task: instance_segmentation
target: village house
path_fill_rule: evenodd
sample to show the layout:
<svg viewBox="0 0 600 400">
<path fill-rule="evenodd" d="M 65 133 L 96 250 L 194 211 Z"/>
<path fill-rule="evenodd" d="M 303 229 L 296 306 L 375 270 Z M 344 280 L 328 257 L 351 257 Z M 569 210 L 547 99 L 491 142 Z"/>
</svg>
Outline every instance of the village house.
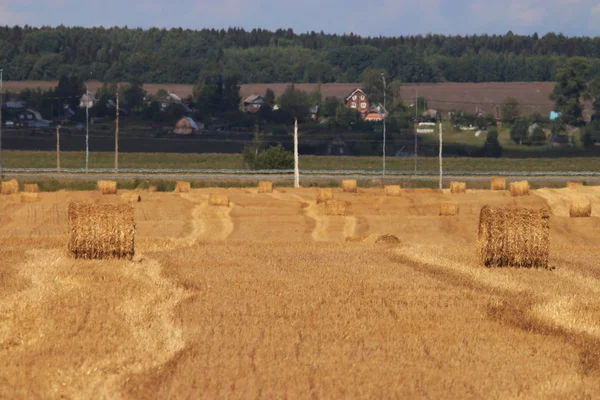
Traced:
<svg viewBox="0 0 600 400">
<path fill-rule="evenodd" d="M 91 93 L 88 93 L 81 96 L 79 108 L 93 108 L 97 101 L 95 95 Z"/>
<path fill-rule="evenodd" d="M 383 107 L 383 105 L 378 103 L 378 104 L 371 106 L 367 114 L 363 117 L 365 121 L 376 122 L 380 122 L 387 118 L 388 114 L 387 110 Z"/>
<path fill-rule="evenodd" d="M 363 118 L 369 113 L 370 107 L 370 103 L 366 95 L 362 89 L 356 88 L 350 95 L 346 97 L 345 101 L 346 103 L 346 107 L 351 109 L 355 109 L 360 112 Z"/>
<path fill-rule="evenodd" d="M 267 103 L 266 102 L 265 100 L 262 96 L 254 94 L 247 97 L 247 98 L 243 100 L 243 109 L 247 112 L 255 113 L 259 111 L 262 106 Z"/>
<path fill-rule="evenodd" d="M 183 105 L 183 101 L 179 96 L 174 93 L 170 92 L 168 92 L 168 94 L 160 100 L 160 106 L 162 111 L 163 111 L 171 105 L 175 104 L 179 104 Z"/>
</svg>

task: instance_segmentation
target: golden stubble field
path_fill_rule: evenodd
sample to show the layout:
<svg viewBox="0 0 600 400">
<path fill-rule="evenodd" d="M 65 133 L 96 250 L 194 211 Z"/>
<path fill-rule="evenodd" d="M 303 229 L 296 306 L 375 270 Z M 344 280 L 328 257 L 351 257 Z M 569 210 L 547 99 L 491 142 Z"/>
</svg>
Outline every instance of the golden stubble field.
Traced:
<svg viewBox="0 0 600 400">
<path fill-rule="evenodd" d="M 19 194 L 0 197 L 0 398 L 399 398 L 595 398 L 600 391 L 600 188 L 586 187 L 577 189 L 540 189 L 525 197 L 513 198 L 507 192 L 475 191 L 454 195 L 432 190 L 403 190 L 398 197 L 385 197 L 383 189 L 359 189 L 357 194 L 334 189 L 334 198 L 351 203 L 346 216 L 325 217 L 323 204 L 316 205 L 316 189 L 276 188 L 272 194 L 259 194 L 256 189 L 200 189 L 185 193 L 141 193 L 142 202 L 134 205 L 137 229 L 135 261 L 83 261 L 70 259 L 66 251 L 67 207 L 69 200 L 119 203 L 119 196 L 87 192 L 41 193 L 38 202 L 21 204 Z M 475 249 L 479 212 L 484 204 L 552 208 L 550 270 L 489 269 L 477 266 Z M 569 219 L 569 200 L 582 196 L 592 200 L 593 218 Z M 459 201 L 459 216 L 438 217 L 440 201 Z M 210 192 L 229 195 L 230 207 L 215 207 L 208 204 Z M 384 233 L 396 235 L 401 243 L 374 243 Z"/>
</svg>

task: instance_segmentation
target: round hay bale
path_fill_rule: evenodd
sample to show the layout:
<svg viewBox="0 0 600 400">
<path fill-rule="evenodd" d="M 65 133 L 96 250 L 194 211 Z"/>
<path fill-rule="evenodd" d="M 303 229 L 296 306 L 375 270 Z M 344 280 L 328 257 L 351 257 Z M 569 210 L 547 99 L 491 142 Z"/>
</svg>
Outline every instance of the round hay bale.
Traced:
<svg viewBox="0 0 600 400">
<path fill-rule="evenodd" d="M 273 191 L 273 182 L 269 181 L 259 181 L 258 184 L 258 193 L 272 193 Z"/>
<path fill-rule="evenodd" d="M 177 193 L 186 193 L 190 192 L 191 188 L 191 183 L 189 182 L 177 181 L 176 184 L 174 192 Z"/>
<path fill-rule="evenodd" d="M 131 204 L 139 202 L 141 202 L 142 199 L 140 194 L 134 193 L 126 193 L 121 195 L 120 199 L 122 204 Z"/>
<path fill-rule="evenodd" d="M 37 193 L 27 192 L 23 192 L 21 195 L 21 203 L 32 203 L 37 201 L 39 197 L 39 194 Z"/>
<path fill-rule="evenodd" d="M 519 182 L 514 182 L 510 183 L 510 192 L 512 197 L 524 196 L 529 195 L 530 187 L 528 181 L 517 181 Z"/>
<path fill-rule="evenodd" d="M 6 181 L 2 182 L 1 187 L 1 194 L 5 195 L 18 194 L 19 192 L 19 185 L 17 180 L 15 179 L 11 179 L 10 181 Z"/>
<path fill-rule="evenodd" d="M 582 199 L 577 200 L 571 200 L 570 205 L 570 211 L 569 213 L 571 218 L 586 218 L 591 217 L 592 209 L 590 200 Z"/>
<path fill-rule="evenodd" d="M 388 196 L 399 196 L 401 193 L 401 189 L 400 185 L 387 185 L 384 187 L 385 195 Z"/>
<path fill-rule="evenodd" d="M 578 182 L 568 181 L 570 182 L 566 182 L 566 188 L 573 189 L 575 189 L 583 187 L 583 183 L 582 182 Z"/>
<path fill-rule="evenodd" d="M 480 214 L 478 236 L 478 259 L 481 264 L 488 267 L 528 267 L 547 268 L 549 255 L 550 225 L 550 211 L 547 209 L 533 210 L 521 208 L 509 208 L 484 206 Z"/>
<path fill-rule="evenodd" d="M 450 193 L 453 194 L 466 193 L 466 189 L 467 187 L 466 182 L 458 182 L 454 181 L 450 183 Z"/>
<path fill-rule="evenodd" d="M 492 177 L 491 181 L 490 190 L 497 191 L 502 191 L 506 190 L 506 178 L 500 177 Z"/>
<path fill-rule="evenodd" d="M 68 252 L 75 259 L 132 259 L 134 255 L 135 229 L 133 205 L 115 204 L 95 204 L 79 202 L 70 202 L 68 209 Z"/>
<path fill-rule="evenodd" d="M 38 184 L 25 184 L 24 187 L 24 192 L 29 193 L 38 193 L 40 192 Z"/>
<path fill-rule="evenodd" d="M 333 190 L 330 188 L 318 188 L 317 191 L 317 196 L 316 200 L 317 204 L 324 203 L 328 201 L 333 199 Z"/>
<path fill-rule="evenodd" d="M 396 236 L 391 234 L 386 234 L 384 235 L 380 235 L 375 241 L 376 244 L 398 244 L 400 243 L 400 239 Z"/>
<path fill-rule="evenodd" d="M 100 192 L 104 195 L 112 195 L 117 193 L 117 182 L 115 181 L 110 181 L 100 180 L 102 181 L 98 181 L 97 186 Z"/>
<path fill-rule="evenodd" d="M 441 202 L 440 205 L 440 210 L 439 215 L 442 216 L 455 216 L 459 214 L 459 203 L 457 202 Z"/>
<path fill-rule="evenodd" d="M 342 187 L 344 192 L 358 193 L 357 192 L 357 181 L 355 180 L 343 180 L 342 183 Z"/>
<path fill-rule="evenodd" d="M 333 200 L 327 200 L 325 203 L 325 212 L 327 216 L 345 216 L 346 214 L 347 208 L 347 204 L 345 201 Z"/>
<path fill-rule="evenodd" d="M 218 206 L 229 207 L 230 203 L 228 195 L 224 194 L 217 194 L 211 193 L 209 197 L 209 204 L 213 206 Z"/>
</svg>

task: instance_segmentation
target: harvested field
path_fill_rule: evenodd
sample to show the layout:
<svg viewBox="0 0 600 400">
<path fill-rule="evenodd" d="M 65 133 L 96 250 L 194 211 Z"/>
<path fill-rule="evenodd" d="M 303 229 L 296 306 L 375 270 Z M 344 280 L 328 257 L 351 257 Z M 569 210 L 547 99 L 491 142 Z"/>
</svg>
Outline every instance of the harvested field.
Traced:
<svg viewBox="0 0 600 400">
<path fill-rule="evenodd" d="M 95 206 L 121 206 L 117 196 L 103 196 L 98 191 L 39 193 L 35 203 L 21 203 L 19 195 L 0 198 L 0 359 L 0 398 L 195 398 L 200 391 L 206 398 L 489 398 L 594 398 L 600 389 L 600 245 L 597 238 L 599 187 L 585 186 L 576 192 L 590 199 L 593 209 L 591 218 L 568 218 L 574 192 L 568 188 L 531 190 L 528 197 L 510 197 L 505 192 L 469 189 L 469 196 L 460 196 L 460 214 L 450 218 L 439 217 L 440 203 L 450 196 L 438 190 L 403 189 L 401 197 L 382 196 L 382 188 L 362 188 L 359 194 L 336 191 L 336 202 L 352 202 L 351 211 L 336 217 L 325 216 L 325 205 L 317 205 L 314 188 L 281 188 L 271 194 L 257 196 L 256 189 L 195 189 L 189 193 L 144 192 L 143 201 L 132 207 L 136 230 L 134 260 L 83 260 L 70 258 L 66 246 L 69 201 L 84 201 Z M 555 270 L 481 267 L 476 250 L 480 212 L 484 205 L 512 210 L 552 208 L 548 247 L 548 266 Z M 210 207 L 211 192 L 227 195 L 231 207 Z"/>
</svg>

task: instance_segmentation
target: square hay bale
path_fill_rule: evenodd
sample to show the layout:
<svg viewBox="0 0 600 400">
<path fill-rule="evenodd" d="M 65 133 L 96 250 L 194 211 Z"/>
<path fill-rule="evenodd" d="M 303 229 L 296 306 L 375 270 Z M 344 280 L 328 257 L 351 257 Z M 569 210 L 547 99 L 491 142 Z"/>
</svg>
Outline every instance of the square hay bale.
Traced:
<svg viewBox="0 0 600 400">
<path fill-rule="evenodd" d="M 218 206 L 229 207 L 230 202 L 229 199 L 228 195 L 224 194 L 217 194 L 211 193 L 209 197 L 209 204 L 213 206 Z"/>
<path fill-rule="evenodd" d="M 329 200 L 333 200 L 333 190 L 330 188 L 318 188 L 317 191 L 317 198 L 316 200 L 317 204 L 324 203 L 325 203 Z"/>
<path fill-rule="evenodd" d="M 19 185 L 17 179 L 13 179 L 9 181 L 2 182 L 1 189 L 1 194 L 6 195 L 14 194 L 18 194 L 19 192 Z"/>
<path fill-rule="evenodd" d="M 333 200 L 327 200 L 325 203 L 325 212 L 327 216 L 346 216 L 347 204 L 345 201 Z"/>
<path fill-rule="evenodd" d="M 502 191 L 506 190 L 506 178 L 500 177 L 492 177 L 490 188 L 491 190 L 496 191 Z"/>
<path fill-rule="evenodd" d="M 466 193 L 466 182 L 458 182 L 454 181 L 450 183 L 450 194 Z"/>
<path fill-rule="evenodd" d="M 582 182 L 578 182 L 568 181 L 570 182 L 566 182 L 566 188 L 573 189 L 575 189 L 583 187 L 583 183 Z"/>
<path fill-rule="evenodd" d="M 117 182 L 115 181 L 110 181 L 100 180 L 102 181 L 98 181 L 97 186 L 100 192 L 104 195 L 109 195 L 116 194 L 117 192 Z"/>
<path fill-rule="evenodd" d="M 579 199 L 577 200 L 571 200 L 570 205 L 570 211 L 569 213 L 571 218 L 586 218 L 591 217 L 592 209 L 590 200 L 584 199 Z"/>
<path fill-rule="evenodd" d="M 342 183 L 343 191 L 346 192 L 357 193 L 357 181 L 355 180 L 343 180 Z"/>
<path fill-rule="evenodd" d="M 273 191 L 273 182 L 269 181 L 259 181 L 258 186 L 258 193 L 272 193 Z"/>
<path fill-rule="evenodd" d="M 174 192 L 177 193 L 186 193 L 190 192 L 191 188 L 191 184 L 190 182 L 178 181 L 177 180 Z"/>
<path fill-rule="evenodd" d="M 529 195 L 529 193 L 530 187 L 528 181 L 517 181 L 519 182 L 514 182 L 510 183 L 510 190 L 511 196 L 515 197 Z"/>
<path fill-rule="evenodd" d="M 80 259 L 132 259 L 134 255 L 135 229 L 134 210 L 132 205 L 114 204 L 95 204 L 80 202 L 70 202 L 68 209 L 68 251 L 73 258 Z"/>
<path fill-rule="evenodd" d="M 440 211 L 439 215 L 442 216 L 455 216 L 459 214 L 459 203 L 457 202 L 441 202 L 440 205 Z"/>
<path fill-rule="evenodd" d="M 550 211 L 546 209 L 534 210 L 519 208 L 513 209 L 509 208 L 484 206 L 481 211 L 480 215 L 478 237 L 478 259 L 481 264 L 488 267 L 529 267 L 548 268 L 550 232 Z"/>
<path fill-rule="evenodd" d="M 120 199 L 122 204 L 131 204 L 139 202 L 141 202 L 141 195 L 140 195 L 136 193 L 124 193 L 126 194 L 122 194 Z"/>
<path fill-rule="evenodd" d="M 386 196 L 399 196 L 401 193 L 401 189 L 400 185 L 386 185 L 384 188 L 384 189 Z"/>
<path fill-rule="evenodd" d="M 38 184 L 25 184 L 24 187 L 24 192 L 29 193 L 38 193 L 40 192 Z"/>
<path fill-rule="evenodd" d="M 23 192 L 21 195 L 21 203 L 32 203 L 37 201 L 39 197 L 39 194 L 37 193 L 27 192 Z"/>
</svg>

